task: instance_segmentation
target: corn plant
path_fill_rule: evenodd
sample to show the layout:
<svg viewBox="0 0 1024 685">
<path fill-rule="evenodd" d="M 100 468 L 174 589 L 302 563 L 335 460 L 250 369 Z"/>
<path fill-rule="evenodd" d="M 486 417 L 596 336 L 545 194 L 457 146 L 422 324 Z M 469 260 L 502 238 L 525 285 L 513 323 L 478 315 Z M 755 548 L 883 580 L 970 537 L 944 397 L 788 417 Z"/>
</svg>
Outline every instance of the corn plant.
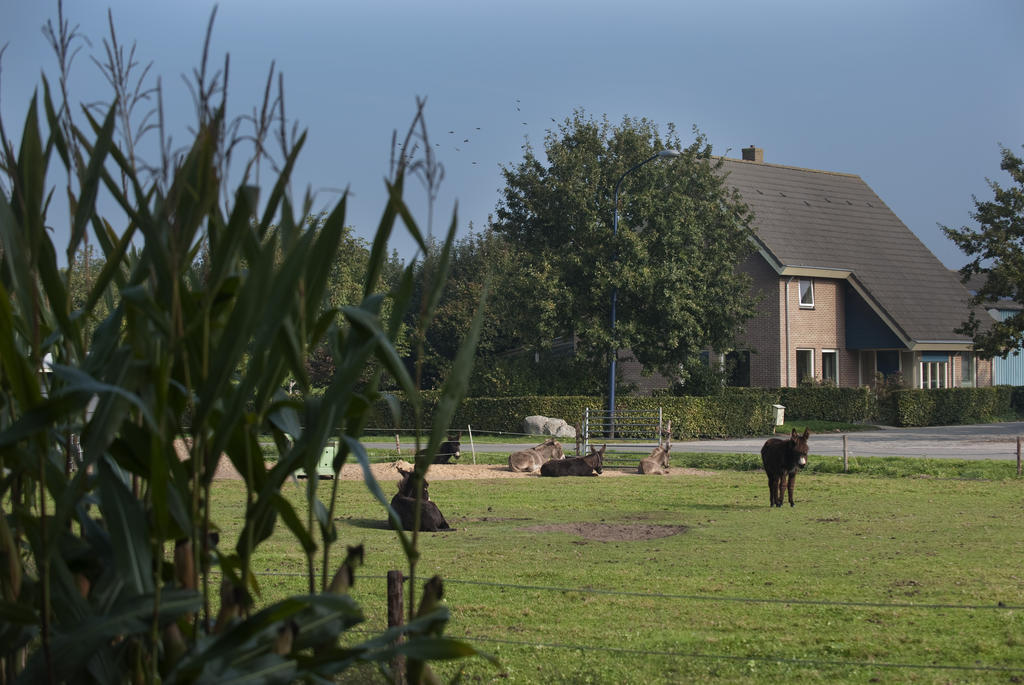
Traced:
<svg viewBox="0 0 1024 685">
<path fill-rule="evenodd" d="M 223 201 L 235 125 L 225 119 L 226 81 L 218 88 L 199 77 L 195 91 L 200 115 L 190 145 L 147 179 L 124 137 L 126 104 L 118 99 L 103 111 L 83 107 L 76 125 L 66 100 L 55 101 L 46 79 L 28 107 L 16 150 L 0 124 L 3 181 L 0 199 L 0 465 L 0 682 L 321 682 L 356 664 L 374 662 L 389 676 L 416 682 L 432 678 L 428 661 L 477 655 L 473 646 L 442 636 L 448 619 L 439 579 L 430 579 L 418 605 L 411 595 L 407 623 L 366 639 L 339 639 L 364 616 L 348 592 L 363 554 L 357 546 L 339 551 L 334 492 L 323 505 L 318 478 L 296 481 L 296 472 L 313 473 L 328 441 L 337 441 L 336 473 L 349 458 L 363 464 L 368 488 L 393 521 L 413 579 L 419 554 L 416 535 L 402 532 L 359 442 L 371 406 L 381 400 L 380 375 L 387 373 L 419 412 L 419 390 L 395 348 L 405 312 L 418 305 L 424 327 L 443 287 L 455 226 L 454 218 L 424 305 L 413 304 L 412 267 L 386 292 L 380 279 L 392 230 L 402 224 L 425 251 L 428 244 L 402 198 L 408 164 L 400 164 L 388 181 L 389 196 L 373 243 L 360 304 L 334 309 L 324 305 L 327 277 L 344 233 L 345 196 L 318 222 L 309 224 L 310 197 L 295 211 L 287 186 L 305 137 L 280 135 L 282 154 L 269 192 L 244 181 Z M 65 168 L 69 203 L 69 264 L 87 235 L 97 243 L 105 261 L 81 306 L 72 306 L 70 269 L 62 271 L 47 223 L 52 194 L 47 182 L 52 164 Z M 262 607 L 251 561 L 257 548 L 279 527 L 294 537 L 306 559 L 307 593 Z M 210 514 L 215 468 L 225 454 L 246 482 L 245 523 L 236 541 L 222 539 Z M 417 459 L 415 476 L 421 483 L 465 389 L 480 324 L 476 315 L 434 417 L 426 453 Z M 331 350 L 336 373 L 322 396 L 285 393 L 286 378 L 308 389 L 304 359 L 323 344 Z M 104 191 L 125 218 L 121 230 L 96 208 Z M 268 469 L 257 437 L 271 433 L 281 457 Z M 305 516 L 279 494 L 286 486 L 306 489 Z M 390 670 L 399 655 L 407 657 L 404 675 Z M 67 39 L 63 17 L 54 35 Z"/>
</svg>

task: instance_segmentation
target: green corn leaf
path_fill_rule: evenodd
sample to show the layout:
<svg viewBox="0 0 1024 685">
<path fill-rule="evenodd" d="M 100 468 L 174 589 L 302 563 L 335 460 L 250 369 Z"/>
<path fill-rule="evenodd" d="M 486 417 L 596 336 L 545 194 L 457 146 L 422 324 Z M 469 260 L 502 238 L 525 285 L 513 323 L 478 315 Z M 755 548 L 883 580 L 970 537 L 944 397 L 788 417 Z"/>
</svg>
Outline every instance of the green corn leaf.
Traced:
<svg viewBox="0 0 1024 685">
<path fill-rule="evenodd" d="M 45 76 L 42 77 L 43 93 L 43 103 L 49 129 L 51 133 L 51 141 L 61 158 L 64 167 L 68 169 L 72 168 L 72 162 L 69 154 L 68 141 L 64 138 L 56 109 L 54 108 L 49 83 Z"/>
<path fill-rule="evenodd" d="M 272 496 L 273 503 L 278 515 L 296 538 L 302 547 L 304 552 L 309 553 L 314 552 L 317 548 L 316 544 L 288 500 L 277 493 Z M 317 500 L 313 500 L 322 507 L 323 505 Z M 316 476 L 310 476 L 312 479 Z"/>
<path fill-rule="evenodd" d="M 369 457 L 362 443 L 356 438 L 344 435 L 343 440 L 362 468 L 364 476 L 364 482 L 371 493 L 384 507 L 408 559 L 418 558 L 418 554 L 412 544 L 411 540 L 402 529 L 401 523 L 397 514 L 392 508 L 389 501 L 381 489 L 379 484 L 374 476 L 370 466 Z"/>
<path fill-rule="evenodd" d="M 425 328 L 434 318 L 435 311 L 444 291 L 446 284 L 452 256 L 452 251 L 457 223 L 455 215 L 453 215 L 447 238 L 444 244 L 436 267 L 431 277 L 430 289 L 427 295 L 427 301 L 422 314 L 419 325 Z"/>
<path fill-rule="evenodd" d="M 106 459 L 100 459 L 99 464 L 99 474 L 100 508 L 112 538 L 119 542 L 114 547 L 114 559 L 119 573 L 126 584 L 137 594 L 143 594 L 151 591 L 153 586 L 151 549 L 146 526 L 147 517 L 142 506 L 111 467 Z"/>
<path fill-rule="evenodd" d="M 404 180 L 404 176 L 400 173 L 394 184 L 387 184 L 389 199 L 378 225 L 367 266 L 363 294 L 365 298 L 375 291 L 385 262 L 387 258 L 387 250 L 388 244 L 398 211 L 397 206 L 403 204 L 402 196 Z"/>
<path fill-rule="evenodd" d="M 33 406 L 41 400 L 38 371 L 26 356 L 23 349 L 18 343 L 15 337 L 16 330 L 14 316 L 11 307 L 11 298 L 1 282 L 0 284 L 0 364 L 15 400 L 23 406 Z"/>
<path fill-rule="evenodd" d="M 68 626 L 53 637 L 51 651 L 58 656 L 52 663 L 59 682 L 70 682 L 85 670 L 90 660 L 102 653 L 111 654 L 116 642 L 126 636 L 141 635 L 148 633 L 154 615 L 155 597 L 148 594 L 129 598 L 106 608 L 103 613 L 90 616 L 76 625 Z M 166 589 L 162 592 L 158 615 L 167 622 L 202 607 L 202 597 L 193 591 Z M 43 650 L 37 650 L 22 677 L 24 682 L 47 682 L 45 667 L 42 662 Z"/>
<path fill-rule="evenodd" d="M 122 263 L 135 231 L 135 226 L 133 223 L 122 237 L 104 248 L 106 257 L 103 266 L 90 291 L 83 309 L 88 312 L 92 310 L 107 291 L 112 281 L 123 287 L 125 280 L 122 273 Z M 104 235 L 106 231 L 97 231 L 97 235 Z"/>
<path fill-rule="evenodd" d="M 81 369 L 61 364 L 53 364 L 53 371 L 63 382 L 63 386 L 52 395 L 57 399 L 65 396 L 92 395 L 101 395 L 115 396 L 125 401 L 138 411 L 146 426 L 154 432 L 159 432 L 159 426 L 148 405 L 138 396 L 120 385 L 111 384 L 98 381 Z"/>
<path fill-rule="evenodd" d="M 279 204 L 283 198 L 298 156 L 305 142 L 307 134 L 305 130 L 298 138 L 293 149 L 286 159 L 282 169 L 268 199 L 260 225 L 261 232 L 271 225 Z"/>
<path fill-rule="evenodd" d="M 16 215 L 15 209 L 9 204 L 5 193 L 0 193 L 0 243 L 4 246 L 2 256 L 11 277 L 11 292 L 4 295 L 7 300 L 10 294 L 14 295 L 20 311 L 27 317 L 32 316 L 34 295 L 37 290 L 36 281 L 30 268 L 33 262 L 33 258 L 26 231 Z M 12 332 L 12 327 L 5 329 Z"/>
<path fill-rule="evenodd" d="M 94 214 L 95 202 L 102 177 L 102 169 L 109 151 L 113 144 L 113 136 L 117 106 L 116 100 L 110 108 L 102 125 L 98 131 L 89 162 L 84 174 L 80 181 L 81 186 L 74 217 L 72 222 L 70 239 L 67 250 L 68 264 L 73 263 L 74 255 L 84 237 L 87 225 Z"/>
<path fill-rule="evenodd" d="M 39 621 L 39 617 L 33 607 L 23 604 L 0 599 L 0 621 L 6 622 L 23 626 L 29 626 L 38 625 Z"/>
<path fill-rule="evenodd" d="M 15 175 L 16 193 L 21 203 L 15 208 L 22 221 L 30 251 L 24 257 L 30 259 L 36 256 L 38 246 L 45 236 L 43 201 L 46 184 L 46 163 L 41 142 L 37 114 L 37 97 L 33 96 L 23 130 Z"/>
<path fill-rule="evenodd" d="M 402 642 L 395 649 L 395 654 L 401 654 L 410 659 L 421 661 L 448 660 L 474 656 L 483 656 L 493 663 L 500 663 L 494 658 L 481 652 L 468 643 L 456 639 L 444 637 L 418 636 Z"/>
</svg>

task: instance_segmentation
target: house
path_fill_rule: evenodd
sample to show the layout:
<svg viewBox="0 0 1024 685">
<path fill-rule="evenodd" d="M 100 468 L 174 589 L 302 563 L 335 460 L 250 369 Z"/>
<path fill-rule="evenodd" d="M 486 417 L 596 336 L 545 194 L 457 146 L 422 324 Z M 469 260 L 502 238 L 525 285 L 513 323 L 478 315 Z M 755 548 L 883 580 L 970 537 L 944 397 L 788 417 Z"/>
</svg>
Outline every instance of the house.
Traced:
<svg viewBox="0 0 1024 685">
<path fill-rule="evenodd" d="M 968 291 L 859 176 L 765 163 L 762 149 L 753 147 L 743 149 L 742 159 L 723 159 L 722 171 L 754 213 L 756 252 L 741 268 L 752 276 L 754 288 L 762 297 L 757 315 L 750 320 L 736 350 L 710 356 L 713 361 L 729 361 L 734 384 L 764 387 L 796 386 L 803 380 L 832 383 L 843 388 L 874 384 L 877 374 L 887 378 L 899 373 L 904 385 L 919 388 L 967 387 L 992 385 L 992 362 L 975 357 L 970 338 L 954 332 L 968 317 Z M 633 375 L 635 368 L 624 364 L 623 373 Z"/>
</svg>

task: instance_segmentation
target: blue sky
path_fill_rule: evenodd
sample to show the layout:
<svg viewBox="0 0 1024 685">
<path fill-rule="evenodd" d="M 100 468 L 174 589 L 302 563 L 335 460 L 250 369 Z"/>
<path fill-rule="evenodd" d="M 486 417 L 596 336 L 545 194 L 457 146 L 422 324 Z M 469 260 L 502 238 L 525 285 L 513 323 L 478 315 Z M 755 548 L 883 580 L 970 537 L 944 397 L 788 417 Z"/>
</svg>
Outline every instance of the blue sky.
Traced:
<svg viewBox="0 0 1024 685">
<path fill-rule="evenodd" d="M 231 54 L 230 114 L 247 114 L 260 97 L 271 60 L 284 75 L 288 116 L 310 133 L 293 181 L 296 196 L 312 188 L 319 209 L 337 202 L 339 188 L 350 188 L 348 221 L 363 237 L 371 238 L 383 206 L 392 132 L 408 128 L 418 96 L 427 98 L 427 129 L 446 173 L 434 214 L 435 233 L 448 225 L 457 201 L 460 231 L 484 225 L 497 204 L 503 184 L 499 168 L 521 160 L 525 141 L 541 150 L 545 132 L 579 108 L 617 123 L 625 115 L 676 125 L 686 144 L 693 124 L 706 133 L 716 152 L 738 157 L 740 148 L 753 144 L 763 148 L 767 162 L 859 174 L 947 266 L 957 268 L 966 260 L 936 226 L 969 223 L 973 197 L 990 198 L 986 178 L 1007 182 L 999 167 L 999 143 L 1019 151 L 1024 143 L 1024 3 L 1019 0 L 775 0 L 657 0 L 609 1 L 329 0 L 221 0 L 212 36 L 215 65 Z M 72 97 L 82 102 L 110 98 L 90 54 L 100 58 L 110 7 L 121 42 L 137 41 L 137 57 L 162 79 L 168 125 L 181 142 L 191 119 L 191 99 L 181 77 L 197 65 L 213 1 L 66 0 L 65 15 L 93 44 L 83 45 L 72 72 Z M 39 29 L 56 14 L 56 1 L 0 0 L 0 44 L 8 46 L 0 64 L 0 108 L 9 133 L 17 135 L 41 71 L 55 79 L 55 59 Z M 412 184 L 409 195 L 423 225 L 427 223 L 422 189 Z M 413 257 L 412 243 L 399 237 L 391 244 L 405 258 Z"/>
</svg>

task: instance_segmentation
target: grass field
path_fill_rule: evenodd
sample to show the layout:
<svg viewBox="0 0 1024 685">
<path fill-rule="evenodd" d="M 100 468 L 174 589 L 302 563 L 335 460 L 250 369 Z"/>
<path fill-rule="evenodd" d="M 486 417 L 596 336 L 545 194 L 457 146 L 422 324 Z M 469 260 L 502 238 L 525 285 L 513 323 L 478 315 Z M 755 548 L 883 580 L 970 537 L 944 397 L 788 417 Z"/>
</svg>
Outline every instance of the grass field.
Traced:
<svg viewBox="0 0 1024 685">
<path fill-rule="evenodd" d="M 418 584 L 436 572 L 446 578 L 446 598 L 454 616 L 447 632 L 499 657 L 501 669 L 479 659 L 436 666 L 447 680 L 461 668 L 466 682 L 552 683 L 763 682 L 1003 683 L 1024 681 L 1024 482 L 1012 477 L 988 480 L 823 473 L 800 474 L 794 508 L 769 509 L 765 476 L 760 472 L 724 470 L 705 475 L 433 481 L 429 492 L 456 531 L 422 535 Z M 338 506 L 340 541 L 366 545 L 366 561 L 353 592 L 367 613 L 367 631 L 379 630 L 386 621 L 385 573 L 406 568 L 394 535 L 384 525 L 384 516 L 362 482 L 341 482 Z M 302 555 L 290 537 L 279 531 L 262 549 L 256 565 L 266 600 L 305 591 Z M 216 521 L 232 540 L 240 524 L 241 483 L 222 480 L 216 487 Z M 376 674 L 357 671 L 350 682 L 365 682 Z M 298 488 L 284 493 L 299 501 Z"/>
</svg>

